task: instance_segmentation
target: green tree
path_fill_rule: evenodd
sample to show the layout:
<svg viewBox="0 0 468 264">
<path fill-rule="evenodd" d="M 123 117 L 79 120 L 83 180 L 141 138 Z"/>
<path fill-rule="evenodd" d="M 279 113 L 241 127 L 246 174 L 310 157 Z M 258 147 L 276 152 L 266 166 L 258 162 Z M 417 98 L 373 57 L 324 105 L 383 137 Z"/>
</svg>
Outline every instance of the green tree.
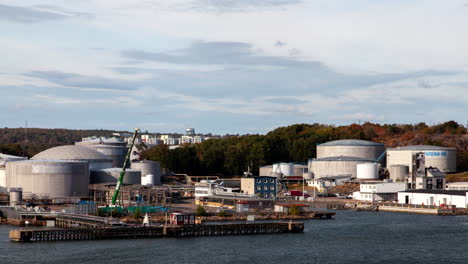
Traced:
<svg viewBox="0 0 468 264">
<path fill-rule="evenodd" d="M 207 214 L 207 213 L 204 207 L 200 205 L 198 207 L 197 205 L 196 214 L 198 216 L 206 216 Z"/>
</svg>

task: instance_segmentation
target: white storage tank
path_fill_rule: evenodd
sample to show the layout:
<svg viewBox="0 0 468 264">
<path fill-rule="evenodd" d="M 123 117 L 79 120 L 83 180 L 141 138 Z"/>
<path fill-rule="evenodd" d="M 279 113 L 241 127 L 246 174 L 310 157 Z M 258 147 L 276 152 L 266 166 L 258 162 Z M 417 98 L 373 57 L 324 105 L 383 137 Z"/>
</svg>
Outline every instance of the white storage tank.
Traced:
<svg viewBox="0 0 468 264">
<path fill-rule="evenodd" d="M 303 173 L 302 177 L 306 180 L 310 180 L 313 179 L 313 173 L 309 172 L 305 172 L 307 173 Z"/>
<path fill-rule="evenodd" d="M 153 181 L 155 185 L 160 185 L 161 183 L 161 176 L 160 163 L 155 161 L 144 160 L 142 161 L 135 161 L 131 163 L 131 167 L 132 169 L 141 171 L 141 175 L 145 175 L 145 176 L 149 175 L 153 175 Z"/>
<path fill-rule="evenodd" d="M 264 166 L 259 168 L 259 176 L 272 176 L 272 172 L 273 166 L 271 165 L 267 165 L 269 166 Z"/>
<path fill-rule="evenodd" d="M 141 175 L 141 185 L 146 185 L 146 175 Z"/>
<path fill-rule="evenodd" d="M 378 169 L 379 167 L 377 163 L 359 163 L 361 164 L 357 164 L 357 179 L 377 179 L 379 178 Z"/>
<path fill-rule="evenodd" d="M 294 176 L 294 164 L 292 163 L 277 163 L 273 165 L 272 173 L 280 173 L 285 177 L 290 176 Z"/>
<path fill-rule="evenodd" d="M 308 166 L 306 165 L 298 164 L 294 164 L 293 167 L 293 175 L 291 176 L 304 176 L 302 175 L 308 172 Z"/>
<path fill-rule="evenodd" d="M 144 185 L 155 185 L 155 180 L 153 179 L 155 179 L 154 175 L 150 174 L 146 175 L 146 180 Z"/>
<path fill-rule="evenodd" d="M 390 179 L 391 179 L 396 182 L 399 181 L 405 181 L 406 179 L 409 175 L 409 167 L 405 165 L 391 165 L 389 168 Z"/>
</svg>

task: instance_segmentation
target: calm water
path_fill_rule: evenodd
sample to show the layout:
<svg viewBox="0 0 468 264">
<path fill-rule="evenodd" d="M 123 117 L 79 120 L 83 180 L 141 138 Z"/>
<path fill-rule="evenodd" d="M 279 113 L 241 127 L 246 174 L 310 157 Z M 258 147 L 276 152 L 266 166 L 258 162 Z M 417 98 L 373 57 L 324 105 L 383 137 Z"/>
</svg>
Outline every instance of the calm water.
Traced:
<svg viewBox="0 0 468 264">
<path fill-rule="evenodd" d="M 335 220 L 306 220 L 305 232 L 301 234 L 287 234 L 243 236 L 205 237 L 200 238 L 117 240 L 25 243 L 9 242 L 8 233 L 13 227 L 0 225 L 0 263 L 64 263 L 238 263 L 399 263 L 468 263 L 468 216 L 446 217 L 389 213 L 338 211 Z"/>
</svg>

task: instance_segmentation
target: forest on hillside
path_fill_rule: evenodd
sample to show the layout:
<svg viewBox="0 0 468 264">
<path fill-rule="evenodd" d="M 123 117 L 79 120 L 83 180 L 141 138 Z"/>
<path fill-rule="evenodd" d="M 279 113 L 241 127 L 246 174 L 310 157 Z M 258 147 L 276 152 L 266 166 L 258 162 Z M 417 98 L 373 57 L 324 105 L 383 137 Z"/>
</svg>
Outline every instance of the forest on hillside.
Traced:
<svg viewBox="0 0 468 264">
<path fill-rule="evenodd" d="M 346 126 L 335 126 L 319 124 L 298 124 L 278 128 L 264 135 L 254 135 L 232 136 L 219 139 L 212 139 L 196 145 L 187 144 L 171 151 L 166 145 L 159 145 L 143 152 L 142 158 L 161 162 L 162 167 L 175 172 L 193 175 L 241 175 L 249 167 L 254 174 L 258 173 L 258 168 L 265 165 L 269 165 L 278 162 L 289 162 L 304 163 L 311 158 L 315 158 L 317 144 L 340 139 L 362 139 L 383 143 L 388 147 L 394 147 L 410 145 L 433 145 L 457 148 L 457 167 L 459 171 L 468 171 L 468 137 L 466 128 L 454 121 L 450 121 L 437 125 L 429 126 L 424 123 L 399 125 L 393 124 L 383 125 L 370 123 L 358 124 L 353 124 Z"/>
<path fill-rule="evenodd" d="M 23 128 L 0 128 L 0 153 L 22 156 L 31 157 L 44 150 L 53 147 L 63 145 L 70 145 L 77 141 L 81 141 L 82 137 L 99 136 L 110 136 L 114 133 L 130 133 L 125 131 L 99 130 L 80 130 L 58 129 L 29 128 L 26 130 Z"/>
<path fill-rule="evenodd" d="M 288 162 L 305 163 L 309 159 L 315 157 L 317 144 L 340 139 L 361 139 L 384 143 L 388 147 L 424 144 L 457 148 L 457 167 L 459 171 L 468 171 L 468 139 L 467 128 L 453 121 L 449 121 L 438 125 L 429 126 L 424 123 L 414 124 L 387 124 L 383 125 L 371 123 L 355 124 L 344 126 L 338 126 L 319 124 L 298 124 L 277 128 L 264 135 L 229 135 L 216 139 L 207 140 L 200 144 L 187 144 L 171 151 L 167 145 L 161 145 L 142 151 L 142 159 L 160 161 L 163 168 L 179 173 L 186 173 L 192 175 L 241 175 L 249 167 L 254 174 L 258 172 L 259 167 L 279 162 Z M 26 133 L 23 128 L 1 128 L 0 133 L 0 153 L 31 157 L 41 151 L 55 146 L 72 144 L 84 137 L 95 136 L 110 136 L 114 133 L 129 133 L 126 131 L 49 129 L 29 128 Z"/>
</svg>

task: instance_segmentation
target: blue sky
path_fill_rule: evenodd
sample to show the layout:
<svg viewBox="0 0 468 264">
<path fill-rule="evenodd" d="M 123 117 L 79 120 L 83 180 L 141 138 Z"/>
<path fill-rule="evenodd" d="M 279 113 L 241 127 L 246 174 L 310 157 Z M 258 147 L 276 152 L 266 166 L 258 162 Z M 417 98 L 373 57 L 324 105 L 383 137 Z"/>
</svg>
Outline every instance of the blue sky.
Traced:
<svg viewBox="0 0 468 264">
<path fill-rule="evenodd" d="M 1 0 L 0 5 L 0 89 L 3 99 L 0 104 L 0 127 L 22 127 L 26 119 L 31 127 L 62 128 L 94 128 L 130 130 L 135 127 L 156 132 L 183 132 L 185 127 L 195 127 L 198 132 L 222 134 L 227 133 L 264 133 L 277 127 L 298 123 L 348 124 L 353 122 L 404 123 L 426 122 L 430 124 L 452 120 L 465 124 L 468 118 L 468 1 L 358 0 L 151 0 L 93 0 L 17 1 Z"/>
</svg>

